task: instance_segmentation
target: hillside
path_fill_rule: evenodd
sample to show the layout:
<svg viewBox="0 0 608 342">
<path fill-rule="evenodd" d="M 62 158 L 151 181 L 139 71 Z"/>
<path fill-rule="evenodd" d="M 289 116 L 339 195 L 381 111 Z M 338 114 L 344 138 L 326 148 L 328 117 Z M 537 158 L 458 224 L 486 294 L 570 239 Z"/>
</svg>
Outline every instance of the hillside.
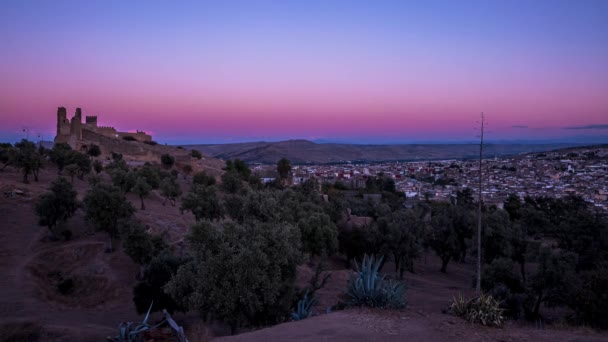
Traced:
<svg viewBox="0 0 608 342">
<path fill-rule="evenodd" d="M 48 228 L 39 226 L 34 211 L 34 203 L 56 177 L 58 170 L 51 164 L 46 164 L 40 175 L 39 182 L 23 183 L 20 171 L 10 167 L 0 173 L 0 215 L 3 219 L 0 232 L 3 243 L 0 247 L 0 327 L 0 341 L 103 341 L 106 336 L 116 334 L 118 322 L 141 319 L 132 302 L 133 287 L 137 282 L 138 267 L 119 247 L 112 253 L 106 253 L 107 234 L 95 230 L 84 220 L 84 211 L 80 210 L 63 226 L 74 233 L 70 241 L 48 239 Z M 206 342 L 213 339 L 232 341 L 401 341 L 405 335 L 412 340 L 443 341 L 589 341 L 607 341 L 607 335 L 585 328 L 558 328 L 551 326 L 541 330 L 522 320 L 509 322 L 504 330 L 470 324 L 454 316 L 440 313 L 452 297 L 460 292 L 470 294 L 474 263 L 453 263 L 448 274 L 439 272 L 441 261 L 434 253 L 426 253 L 414 263 L 415 273 L 405 273 L 408 308 L 401 310 L 366 310 L 352 309 L 325 314 L 326 308 L 336 305 L 344 291 L 351 273 L 341 256 L 332 257 L 328 263 L 329 282 L 317 293 L 319 301 L 314 311 L 319 315 L 301 322 L 291 322 L 254 331 L 244 328 L 235 336 L 226 336 L 230 331 L 219 323 L 203 322 L 197 312 L 175 315 L 176 320 L 183 325 L 191 342 Z M 146 200 L 146 210 L 137 210 L 134 217 L 149 227 L 150 233 L 160 236 L 178 251 L 183 250 L 183 238 L 195 221 L 191 213 L 181 213 L 179 206 L 163 205 L 163 199 L 158 190 L 154 190 Z M 76 280 L 75 291 L 67 295 L 59 294 L 53 276 L 62 273 Z M 297 285 L 306 286 L 314 271 L 309 263 L 297 266 Z M 74 179 L 74 185 L 80 201 L 90 188 L 86 180 Z M 178 181 L 183 190 L 191 186 L 191 179 L 179 176 Z M 389 262 L 385 270 L 390 277 L 396 277 L 393 263 Z M 140 202 L 135 194 L 128 194 L 127 198 L 135 207 Z M 560 312 L 546 309 L 549 318 Z M 104 172 L 100 176 L 109 183 L 109 175 Z M 157 312 L 152 320 L 160 318 Z"/>
<path fill-rule="evenodd" d="M 305 140 L 289 140 L 278 142 L 260 142 L 225 144 L 209 144 L 187 145 L 183 147 L 198 150 L 212 157 L 219 158 L 224 160 L 237 158 L 252 163 L 274 163 L 284 157 L 296 164 L 315 163 L 313 164 L 352 162 L 357 161 L 377 162 L 382 161 L 432 160 L 437 159 L 458 159 L 477 158 L 479 151 L 479 144 L 419 144 L 383 145 L 336 144 L 334 143 L 320 144 Z M 488 157 L 544 151 L 574 146 L 572 144 L 489 144 L 484 147 L 484 155 Z"/>
</svg>

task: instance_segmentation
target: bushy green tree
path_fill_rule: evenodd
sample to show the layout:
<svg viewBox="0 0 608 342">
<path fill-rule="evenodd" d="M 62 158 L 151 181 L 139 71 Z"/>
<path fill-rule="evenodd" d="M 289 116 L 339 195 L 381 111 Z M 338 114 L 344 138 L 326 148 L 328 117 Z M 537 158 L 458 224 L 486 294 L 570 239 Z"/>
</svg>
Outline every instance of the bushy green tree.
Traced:
<svg viewBox="0 0 608 342">
<path fill-rule="evenodd" d="M 40 225 L 47 226 L 52 234 L 55 234 L 54 229 L 58 223 L 67 221 L 75 212 L 78 206 L 77 200 L 76 198 L 77 194 L 70 183 L 64 177 L 60 177 L 51 184 L 50 191 L 40 196 L 40 197 L 36 203 L 35 209 L 38 216 Z"/>
<path fill-rule="evenodd" d="M 160 187 L 161 193 L 164 198 L 162 205 L 165 205 L 167 199 L 171 205 L 175 207 L 176 200 L 181 194 L 181 189 L 177 181 L 174 177 L 165 177 L 161 182 Z"/>
<path fill-rule="evenodd" d="M 361 259 L 366 255 L 377 255 L 381 252 L 382 240 L 377 225 L 373 224 L 369 226 L 344 228 L 340 229 L 338 235 L 339 247 L 339 251 L 345 255 L 347 260 L 347 264 L 349 267 L 352 260 Z"/>
<path fill-rule="evenodd" d="M 85 209 L 85 218 L 99 230 L 107 232 L 109 236 L 109 250 L 112 251 L 112 239 L 118 236 L 119 232 L 119 221 L 131 218 L 135 210 L 131 204 L 125 198 L 119 188 L 113 186 L 100 183 L 88 191 L 84 199 Z"/>
<path fill-rule="evenodd" d="M 216 224 L 203 221 L 193 227 L 188 239 L 192 247 L 193 261 L 180 267 L 177 273 L 165 288 L 178 303 L 191 310 L 196 310 L 210 319 L 221 321 L 229 325 L 234 333 L 240 326 L 259 326 L 278 323 L 287 319 L 294 296 L 294 285 L 297 265 L 301 258 L 299 250 L 300 237 L 298 228 L 290 225 L 258 223 L 251 221 L 244 225 L 226 222 Z"/>
<path fill-rule="evenodd" d="M 336 252 L 338 247 L 337 232 L 337 228 L 331 220 L 329 216 L 323 213 L 313 213 L 309 216 L 299 220 L 298 225 L 302 239 L 302 246 L 304 251 L 310 253 L 311 257 L 318 256 L 330 256 Z"/>
<path fill-rule="evenodd" d="M 5 169 L 6 167 L 10 165 L 13 158 L 12 157 L 15 151 L 13 147 L 10 143 L 0 143 L 0 163 L 2 163 L 2 168 L 0 168 L 0 171 Z"/>
<path fill-rule="evenodd" d="M 126 162 L 126 161 L 122 159 L 122 155 L 120 155 L 121 157 L 117 159 L 113 159 L 105 168 L 106 172 L 110 173 L 110 175 L 113 170 L 118 170 L 118 169 L 126 172 L 129 171 L 129 167 Z"/>
<path fill-rule="evenodd" d="M 506 316 L 517 319 L 520 315 L 525 289 L 521 277 L 514 270 L 514 262 L 508 258 L 495 258 L 492 262 L 484 267 L 481 280 L 481 287 L 484 292 L 493 295 L 491 296 L 500 302 Z M 473 278 L 473 283 L 476 281 Z"/>
<path fill-rule="evenodd" d="M 121 227 L 121 232 L 122 246 L 126 254 L 136 263 L 140 265 L 140 276 L 143 276 L 143 267 L 147 264 L 155 257 L 168 248 L 168 247 L 161 237 L 147 233 L 143 226 L 139 223 L 135 222 L 129 222 Z"/>
<path fill-rule="evenodd" d="M 96 157 L 100 155 L 101 154 L 101 150 L 99 146 L 95 144 L 91 144 L 88 148 L 87 153 L 89 156 Z"/>
<path fill-rule="evenodd" d="M 144 198 L 148 196 L 152 188 L 146 181 L 144 177 L 138 177 L 132 189 L 131 190 L 135 194 L 139 196 L 141 204 L 140 208 L 141 210 L 145 210 Z"/>
<path fill-rule="evenodd" d="M 77 177 L 82 180 L 86 174 L 88 174 L 91 172 L 92 166 L 91 160 L 88 155 L 74 151 L 70 152 L 70 164 L 73 164 L 77 166 Z"/>
<path fill-rule="evenodd" d="M 248 181 L 250 177 L 251 173 L 251 171 L 248 165 L 243 161 L 239 159 L 235 159 L 234 161 L 230 160 L 226 160 L 226 167 L 223 169 L 229 172 L 233 172 L 237 174 L 241 180 L 246 181 Z"/>
<path fill-rule="evenodd" d="M 281 180 L 286 180 L 288 177 L 292 169 L 291 163 L 288 159 L 284 158 L 281 158 L 277 163 L 277 171 Z"/>
<path fill-rule="evenodd" d="M 231 171 L 227 171 L 221 176 L 222 182 L 222 188 L 227 192 L 232 194 L 236 193 L 243 188 L 242 180 L 238 173 Z"/>
<path fill-rule="evenodd" d="M 161 179 L 159 170 L 151 165 L 147 164 L 143 166 L 137 171 L 138 177 L 143 177 L 146 181 L 152 188 L 153 189 L 158 189 L 160 186 Z"/>
<path fill-rule="evenodd" d="M 37 182 L 39 172 L 42 167 L 42 157 L 37 152 L 35 144 L 25 139 L 15 144 L 15 151 L 12 157 L 13 159 L 11 164 L 22 170 L 23 178 L 24 183 L 29 183 L 28 176 L 32 173 L 36 182 Z"/>
<path fill-rule="evenodd" d="M 421 212 L 413 209 L 402 209 L 384 216 L 378 220 L 379 230 L 383 240 L 383 249 L 386 251 L 385 255 L 391 255 L 395 264 L 395 271 L 399 271 L 400 278 L 402 278 L 405 270 L 413 272 L 413 263 L 419 256 L 422 249 L 424 234 L 424 225 L 421 218 Z"/>
<path fill-rule="evenodd" d="M 133 187 L 134 187 L 137 180 L 137 175 L 135 172 L 127 170 L 126 171 L 120 168 L 115 168 L 110 171 L 110 175 L 112 180 L 113 185 L 120 189 L 124 194 L 131 192 Z"/>
<path fill-rule="evenodd" d="M 509 215 L 505 210 L 497 209 L 490 209 L 483 215 L 482 246 L 483 258 L 486 263 L 491 263 L 495 258 L 506 257 L 510 257 L 512 254 L 512 244 L 514 232 L 513 227 L 509 219 Z"/>
<path fill-rule="evenodd" d="M 175 158 L 169 154 L 164 154 L 162 155 L 161 156 L 161 164 L 167 169 L 168 169 L 172 168 L 175 163 Z"/>
<path fill-rule="evenodd" d="M 209 175 L 208 176 L 206 172 L 202 171 L 195 173 L 193 176 L 192 183 L 195 184 L 206 186 L 210 186 L 215 184 L 217 182 L 216 181 L 215 177 Z"/>
<path fill-rule="evenodd" d="M 545 246 L 540 249 L 538 259 L 538 269 L 530 278 L 527 285 L 527 292 L 528 296 L 525 309 L 528 318 L 538 319 L 541 305 L 554 306 L 564 305 L 567 301 L 568 296 L 572 293 L 572 285 L 577 283 L 576 266 L 578 261 L 575 253 L 559 250 L 555 250 Z"/>
<path fill-rule="evenodd" d="M 608 263 L 605 261 L 599 264 L 595 269 L 582 272 L 580 275 L 579 291 L 574 292 L 569 300 L 572 308 L 574 310 L 579 321 L 600 329 L 608 329 L 608 295 L 605 293 L 608 288 Z"/>
<path fill-rule="evenodd" d="M 152 312 L 159 311 L 165 309 L 171 313 L 178 311 L 185 311 L 185 308 L 180 306 L 164 291 L 164 287 L 176 273 L 179 267 L 187 262 L 187 259 L 175 257 L 167 253 L 163 253 L 155 257 L 145 266 L 142 280 L 133 288 L 133 299 L 137 312 L 141 314 L 146 313 L 150 307 L 150 303 L 153 303 Z"/>
<path fill-rule="evenodd" d="M 216 191 L 215 187 L 199 185 L 193 185 L 191 190 L 182 198 L 180 210 L 182 211 L 191 211 L 197 221 L 200 221 L 204 219 L 211 220 L 219 219 L 223 217 L 222 207 L 221 206 Z"/>
<path fill-rule="evenodd" d="M 69 176 L 72 183 L 74 182 L 74 178 L 78 173 L 78 166 L 75 164 L 69 164 L 64 167 L 64 169 L 65 173 Z"/>
<path fill-rule="evenodd" d="M 447 272 L 447 266 L 450 260 L 459 256 L 460 250 L 460 246 L 458 242 L 458 236 L 454 226 L 454 209 L 450 204 L 439 203 L 432 208 L 431 229 L 428 239 L 428 244 L 442 260 L 441 272 Z"/>
<path fill-rule="evenodd" d="M 60 173 L 66 165 L 70 164 L 71 158 L 72 149 L 69 144 L 65 143 L 55 143 L 50 151 L 49 155 L 52 162 L 55 163 Z"/>
</svg>

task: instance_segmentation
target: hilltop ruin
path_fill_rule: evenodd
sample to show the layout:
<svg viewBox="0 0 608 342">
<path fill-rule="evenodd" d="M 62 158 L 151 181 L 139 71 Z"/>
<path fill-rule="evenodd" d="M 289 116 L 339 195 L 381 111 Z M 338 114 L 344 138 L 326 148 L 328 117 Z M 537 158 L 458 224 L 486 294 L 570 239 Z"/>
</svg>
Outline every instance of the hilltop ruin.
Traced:
<svg viewBox="0 0 608 342">
<path fill-rule="evenodd" d="M 70 121 L 67 117 L 67 111 L 65 107 L 59 107 L 57 113 L 57 131 L 54 143 L 67 143 L 75 150 L 87 150 L 86 140 L 97 140 L 97 134 L 109 138 L 116 138 L 125 140 L 126 136 L 141 142 L 152 142 L 152 136 L 142 131 L 130 132 L 123 132 L 117 131 L 114 127 L 102 126 L 97 126 L 97 116 L 86 116 L 84 124 L 82 121 L 82 112 L 81 108 L 76 108 L 75 114 Z"/>
</svg>

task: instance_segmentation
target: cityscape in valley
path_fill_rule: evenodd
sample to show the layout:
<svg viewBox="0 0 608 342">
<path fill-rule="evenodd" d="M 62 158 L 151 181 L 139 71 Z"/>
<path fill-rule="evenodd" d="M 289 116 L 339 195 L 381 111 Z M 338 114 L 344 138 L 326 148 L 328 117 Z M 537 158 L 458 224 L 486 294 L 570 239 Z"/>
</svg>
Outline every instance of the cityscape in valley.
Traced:
<svg viewBox="0 0 608 342">
<path fill-rule="evenodd" d="M 606 210 L 608 206 L 608 185 L 606 177 L 608 173 L 608 146 L 590 146 L 570 149 L 525 154 L 515 157 L 485 158 L 482 165 L 482 194 L 484 201 L 501 206 L 512 193 L 523 199 L 527 197 L 547 197 L 562 198 L 572 195 L 579 196 L 596 207 Z M 293 185 L 301 184 L 312 178 L 318 179 L 322 184 L 332 184 L 339 183 L 346 188 L 356 190 L 365 188 L 368 180 L 380 176 L 390 177 L 395 183 L 395 187 L 407 198 L 413 200 L 423 200 L 448 201 L 455 197 L 458 191 L 468 188 L 477 196 L 479 189 L 479 161 L 468 160 L 440 160 L 394 163 L 319 165 L 302 165 L 294 166 Z M 260 166 L 253 166 L 253 170 L 268 175 L 262 178 L 262 182 L 273 182 L 277 177 L 273 166 Z"/>
<path fill-rule="evenodd" d="M 0 4 L 0 230 L 0 341 L 35 342 L 382 341 L 476 342 L 483 341 L 608 341 L 608 0 L 484 1 L 480 0 L 276 1 L 78 1 L 8 0 Z"/>
</svg>

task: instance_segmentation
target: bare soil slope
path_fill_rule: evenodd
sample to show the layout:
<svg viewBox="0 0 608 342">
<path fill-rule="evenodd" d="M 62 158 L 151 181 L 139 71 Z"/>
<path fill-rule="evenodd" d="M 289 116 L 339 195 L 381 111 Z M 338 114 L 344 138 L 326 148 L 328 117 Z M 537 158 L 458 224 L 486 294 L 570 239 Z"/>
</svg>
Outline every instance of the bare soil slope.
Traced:
<svg viewBox="0 0 608 342">
<path fill-rule="evenodd" d="M 103 341 L 106 336 L 116 334 L 118 324 L 123 321 L 132 321 L 142 318 L 136 313 L 132 300 L 132 289 L 136 282 L 135 276 L 139 268 L 118 248 L 114 253 L 106 253 L 107 236 L 102 233 L 95 233 L 85 223 L 82 211 L 78 211 L 65 227 L 75 233 L 71 241 L 49 241 L 47 228 L 39 226 L 34 211 L 34 199 L 45 191 L 58 174 L 55 169 L 42 170 L 39 182 L 21 183 L 21 174 L 10 168 L 0 174 L 0 270 L 0 341 Z M 162 206 L 154 194 L 149 200 L 150 211 L 138 212 L 137 216 L 150 217 L 159 222 L 171 222 L 171 225 L 153 225 L 158 230 L 167 229 L 167 240 L 177 241 L 191 223 L 186 215 L 182 217 L 176 207 Z M 74 279 L 74 290 L 68 295 L 63 295 L 56 289 L 61 277 Z M 75 179 L 74 184 L 81 200 L 88 186 L 85 181 Z M 5 195 L 15 190 L 23 191 L 23 195 Z M 136 208 L 139 202 L 134 200 Z"/>
</svg>

